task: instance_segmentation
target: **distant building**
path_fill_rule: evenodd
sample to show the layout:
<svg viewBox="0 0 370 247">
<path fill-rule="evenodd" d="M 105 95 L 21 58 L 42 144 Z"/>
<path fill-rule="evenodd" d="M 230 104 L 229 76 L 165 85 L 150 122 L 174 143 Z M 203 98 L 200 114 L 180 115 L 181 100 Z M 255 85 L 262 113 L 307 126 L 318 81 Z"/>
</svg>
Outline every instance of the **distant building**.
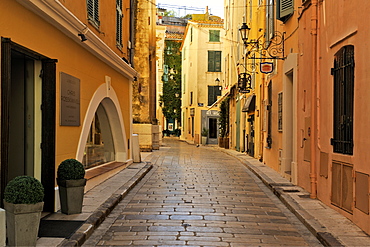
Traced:
<svg viewBox="0 0 370 247">
<path fill-rule="evenodd" d="M 218 144 L 218 108 L 211 108 L 221 94 L 223 65 L 222 52 L 224 42 L 223 39 L 224 35 L 223 22 L 221 18 L 214 16 L 210 16 L 208 11 L 204 14 L 193 15 L 186 28 L 185 36 L 182 47 L 182 107 L 182 128 L 181 139 L 192 141 L 195 143 L 201 143 L 201 133 L 204 128 L 207 132 L 207 144 Z"/>
<path fill-rule="evenodd" d="M 164 16 L 165 9 L 158 9 L 157 18 L 157 48 L 160 50 L 157 50 L 157 90 L 158 100 L 163 94 L 163 86 L 170 78 L 172 73 L 181 73 L 181 64 L 176 68 L 172 68 L 164 62 L 168 56 L 178 56 L 179 60 L 181 60 L 181 54 L 176 54 L 172 52 L 172 49 L 175 49 L 173 43 L 178 43 L 180 47 L 183 38 L 188 20 L 183 18 L 178 17 L 174 17 Z M 160 105 L 160 101 L 158 101 L 157 115 L 159 120 L 159 123 L 166 134 L 178 134 L 178 132 L 181 128 L 181 123 L 173 119 L 167 119 L 163 114 L 162 109 L 164 109 Z M 178 97 L 181 97 L 179 87 L 179 92 Z M 181 86 L 180 81 L 178 86 L 182 87 Z M 176 94 L 172 96 L 176 98 Z"/>
</svg>

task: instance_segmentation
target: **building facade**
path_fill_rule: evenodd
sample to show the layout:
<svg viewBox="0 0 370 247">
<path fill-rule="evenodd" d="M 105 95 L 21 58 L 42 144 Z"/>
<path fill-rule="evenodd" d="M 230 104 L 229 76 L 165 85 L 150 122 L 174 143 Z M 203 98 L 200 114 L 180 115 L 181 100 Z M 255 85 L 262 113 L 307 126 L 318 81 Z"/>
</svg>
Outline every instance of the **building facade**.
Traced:
<svg viewBox="0 0 370 247">
<path fill-rule="evenodd" d="M 58 207 L 57 202 L 56 171 L 59 163 L 68 158 L 75 158 L 82 162 L 88 171 L 99 165 L 114 164 L 118 167 L 132 163 L 130 143 L 132 132 L 132 82 L 137 73 L 130 65 L 131 53 L 128 43 L 131 39 L 129 27 L 130 23 L 130 1 L 108 1 L 103 4 L 98 1 L 88 1 L 80 2 L 44 0 L 20 1 L 3 0 L 0 4 L 1 13 L 0 20 L 1 52 L 1 133 L 2 142 L 1 151 L 0 189 L 2 198 L 6 183 L 17 175 L 30 175 L 40 180 L 45 187 L 45 202 L 44 211 L 54 212 Z"/>
<path fill-rule="evenodd" d="M 366 135 L 368 119 L 367 120 L 369 87 L 366 83 L 369 73 L 366 67 L 366 58 L 370 51 L 366 41 L 369 36 L 366 23 L 369 18 L 363 10 L 370 6 L 367 1 L 360 1 L 361 4 L 351 4 L 346 1 L 322 1 L 312 0 L 303 2 L 299 20 L 299 39 L 300 55 L 298 59 L 299 63 L 308 66 L 300 66 L 298 76 L 298 129 L 303 131 L 307 136 L 298 135 L 298 142 L 303 144 L 303 148 L 298 148 L 298 178 L 299 184 L 309 190 L 311 194 L 350 219 L 365 231 L 370 234 L 369 199 L 369 180 L 370 168 L 367 164 L 367 148 L 369 141 Z"/>
<path fill-rule="evenodd" d="M 366 136 L 368 87 L 365 82 L 368 72 L 365 68 L 365 60 L 369 51 L 366 41 L 369 35 L 366 29 L 367 14 L 362 11 L 368 4 L 365 0 L 358 4 L 353 4 L 343 0 L 338 1 L 330 0 L 326 1 L 312 0 L 297 1 L 289 0 L 255 0 L 241 1 L 225 0 L 225 24 L 226 36 L 230 46 L 224 47 L 225 61 L 234 60 L 226 65 L 224 77 L 226 87 L 230 86 L 230 90 L 222 91 L 229 103 L 230 133 L 230 148 L 245 152 L 277 171 L 283 176 L 311 193 L 311 198 L 317 198 L 350 219 L 368 233 L 370 232 L 369 204 L 369 167 L 366 162 L 367 158 L 366 148 L 368 143 Z M 251 145 L 241 148 L 240 132 L 245 139 L 254 138 L 254 149 L 251 153 Z M 250 111 L 250 94 L 255 96 L 255 109 Z M 241 33 L 236 35 L 241 28 L 248 32 L 248 37 L 243 37 Z M 243 80 L 243 72 L 247 73 L 247 80 Z M 244 6 L 240 11 L 234 6 Z M 240 106 L 239 101 L 245 101 L 244 106 Z M 254 136 L 249 135 L 254 126 Z M 244 95 L 240 88 L 246 88 Z M 243 108 L 247 114 L 243 117 Z M 252 127 L 252 117 L 255 122 Z M 233 78 L 233 74 L 239 78 Z"/>
<path fill-rule="evenodd" d="M 222 52 L 224 32 L 223 27 L 223 20 L 218 17 L 209 15 L 207 10 L 206 14 L 193 15 L 186 28 L 184 41 L 182 47 L 182 96 L 182 128 L 181 139 L 187 140 L 199 144 L 201 142 L 202 130 L 207 139 L 208 144 L 218 144 L 218 109 L 212 106 L 221 94 L 222 66 Z"/>
<path fill-rule="evenodd" d="M 132 48 L 134 53 L 133 58 L 133 65 L 136 69 L 138 73 L 133 84 L 133 109 L 134 133 L 139 135 L 139 143 L 141 151 L 151 151 L 154 149 L 159 149 L 159 142 L 160 130 L 156 113 L 156 104 L 157 100 L 156 89 L 156 22 L 157 18 L 156 13 L 156 6 L 155 2 L 143 0 L 132 0 L 133 8 L 132 24 L 134 40 L 133 39 Z"/>
</svg>

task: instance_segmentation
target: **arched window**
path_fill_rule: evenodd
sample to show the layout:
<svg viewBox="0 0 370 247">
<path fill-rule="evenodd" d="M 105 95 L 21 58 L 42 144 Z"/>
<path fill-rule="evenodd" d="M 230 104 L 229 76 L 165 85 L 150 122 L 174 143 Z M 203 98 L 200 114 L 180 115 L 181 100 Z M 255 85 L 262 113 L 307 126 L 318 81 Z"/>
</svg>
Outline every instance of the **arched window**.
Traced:
<svg viewBox="0 0 370 247">
<path fill-rule="evenodd" d="M 115 152 L 113 139 L 109 120 L 105 109 L 101 103 L 96 112 L 92 122 L 87 140 L 83 160 L 84 168 L 88 168 L 115 160 Z"/>
</svg>

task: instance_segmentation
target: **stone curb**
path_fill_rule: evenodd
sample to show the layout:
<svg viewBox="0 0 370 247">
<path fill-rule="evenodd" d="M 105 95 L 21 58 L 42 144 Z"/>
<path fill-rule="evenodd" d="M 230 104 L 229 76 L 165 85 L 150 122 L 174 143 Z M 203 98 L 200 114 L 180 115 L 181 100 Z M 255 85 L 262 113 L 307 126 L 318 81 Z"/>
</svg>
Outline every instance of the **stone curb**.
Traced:
<svg viewBox="0 0 370 247">
<path fill-rule="evenodd" d="M 337 238 L 330 233 L 323 231 L 327 228 L 318 221 L 308 212 L 299 205 L 289 193 L 286 193 L 282 187 L 294 187 L 296 186 L 289 182 L 281 183 L 277 183 L 275 182 L 255 166 L 249 162 L 225 149 L 217 148 L 219 150 L 237 159 L 241 162 L 269 188 L 283 203 L 308 229 L 324 246 L 344 246 Z"/>
<path fill-rule="evenodd" d="M 138 173 L 122 186 L 110 197 L 94 211 L 80 228 L 68 239 L 63 240 L 58 246 L 61 247 L 65 247 L 80 246 L 91 236 L 94 231 L 105 219 L 110 213 L 117 205 L 135 186 L 152 168 L 154 166 L 149 162 L 145 162 L 147 163 Z"/>
</svg>

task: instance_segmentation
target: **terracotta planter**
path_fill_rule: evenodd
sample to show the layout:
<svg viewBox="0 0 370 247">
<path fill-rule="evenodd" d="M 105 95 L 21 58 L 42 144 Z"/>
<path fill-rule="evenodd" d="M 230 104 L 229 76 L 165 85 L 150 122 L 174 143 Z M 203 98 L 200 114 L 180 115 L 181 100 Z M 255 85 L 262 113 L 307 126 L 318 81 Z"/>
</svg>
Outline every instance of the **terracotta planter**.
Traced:
<svg viewBox="0 0 370 247">
<path fill-rule="evenodd" d="M 219 137 L 218 141 L 219 147 L 224 148 L 224 137 Z"/>
<path fill-rule="evenodd" d="M 86 179 L 72 180 L 59 180 L 57 177 L 57 183 L 59 187 L 59 192 L 61 207 L 61 212 L 65 214 L 77 214 L 82 212 L 83 199 L 84 195 L 84 190 L 86 183 Z"/>
<path fill-rule="evenodd" d="M 229 138 L 225 137 L 224 138 L 224 147 L 225 149 L 229 149 Z"/>
<path fill-rule="evenodd" d="M 43 208 L 44 202 L 40 202 L 35 204 L 16 204 L 8 203 L 4 200 L 4 207 L 6 211 L 6 219 L 7 229 L 6 229 L 8 240 L 8 246 L 36 246 L 36 244 L 38 233 L 41 215 Z"/>
</svg>

